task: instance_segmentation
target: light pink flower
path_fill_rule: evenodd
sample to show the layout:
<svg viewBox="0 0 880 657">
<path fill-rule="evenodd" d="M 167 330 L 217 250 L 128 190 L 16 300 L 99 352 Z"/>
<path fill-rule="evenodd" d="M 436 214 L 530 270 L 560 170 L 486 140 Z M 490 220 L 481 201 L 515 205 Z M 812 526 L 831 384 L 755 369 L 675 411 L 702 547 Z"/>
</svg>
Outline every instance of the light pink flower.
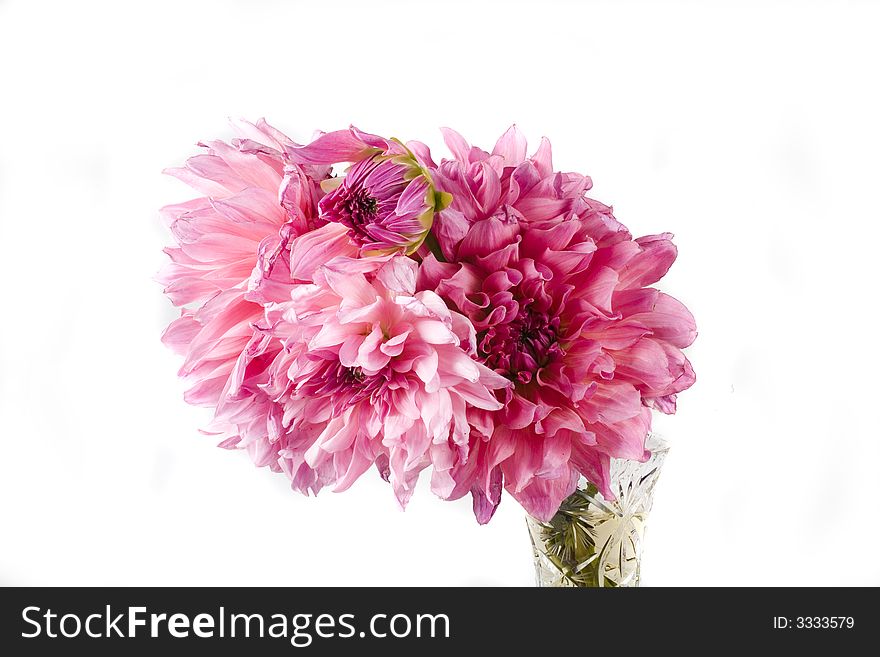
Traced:
<svg viewBox="0 0 880 657">
<path fill-rule="evenodd" d="M 446 130 L 446 141 L 455 156 L 432 172 L 438 189 L 453 194 L 453 203 L 436 217 L 435 227 L 446 263 L 426 254 L 420 270 L 419 289 L 435 290 L 451 307 L 469 318 L 477 330 L 478 359 L 514 384 L 501 392 L 505 408 L 496 412 L 473 410 L 469 415 L 473 427 L 468 460 L 454 463 L 450 474 L 458 485 L 452 496 L 473 492 L 486 521 L 500 498 L 501 483 L 532 515 L 548 521 L 584 474 L 607 496 L 609 457 L 645 459 L 644 441 L 650 428 L 650 407 L 674 413 L 676 394 L 694 383 L 693 369 L 680 350 L 697 336 L 692 316 L 680 302 L 647 286 L 659 280 L 677 255 L 669 234 L 633 239 L 606 206 L 583 196 L 592 183 L 582 175 L 553 172 L 549 144 L 545 139 L 534 156 L 526 157 L 526 142 L 515 128 L 510 128 L 490 153 L 469 146 L 459 134 Z"/>
<path fill-rule="evenodd" d="M 442 497 L 448 497 L 455 485 L 449 471 L 458 451 L 466 448 L 469 438 L 468 407 L 492 411 L 502 408 L 492 391 L 509 385 L 507 380 L 470 358 L 475 351 L 474 330 L 469 321 L 449 308 L 430 290 L 416 291 L 417 262 L 402 256 L 357 259 L 338 257 L 316 271 L 311 284 L 295 285 L 289 301 L 268 306 L 265 331 L 282 342 L 286 349 L 276 357 L 267 391 L 283 408 L 283 428 L 290 433 L 316 438 L 306 451 L 285 454 L 292 472 L 312 470 L 329 473 L 336 491 L 346 490 L 374 462 L 384 477 L 390 481 L 401 506 L 409 500 L 420 471 L 433 464 L 432 489 Z"/>
<path fill-rule="evenodd" d="M 239 136 L 230 144 L 218 140 L 201 144 L 204 152 L 189 159 L 185 167 L 166 170 L 206 196 L 166 207 L 161 211 L 178 245 L 165 250 L 172 260 L 157 276 L 174 305 L 182 306 L 181 317 L 170 324 L 163 336 L 164 343 L 185 357 L 179 375 L 191 384 L 185 396 L 188 403 L 215 408 L 215 419 L 205 431 L 223 437 L 222 446 L 247 449 L 257 465 L 279 471 L 278 452 L 283 446 L 279 409 L 260 388 L 268 379 L 267 368 L 282 347 L 254 329 L 254 324 L 263 318 L 265 303 L 287 299 L 297 275 L 308 281 L 316 266 L 337 255 L 357 252 L 343 231 L 334 226 L 314 230 L 323 224 L 317 216 L 317 204 L 323 194 L 319 184 L 329 176 L 329 166 L 294 162 L 283 153 L 297 145 L 262 120 L 254 124 L 239 121 L 235 126 Z M 299 252 L 309 252 L 309 258 L 290 257 Z"/>
</svg>

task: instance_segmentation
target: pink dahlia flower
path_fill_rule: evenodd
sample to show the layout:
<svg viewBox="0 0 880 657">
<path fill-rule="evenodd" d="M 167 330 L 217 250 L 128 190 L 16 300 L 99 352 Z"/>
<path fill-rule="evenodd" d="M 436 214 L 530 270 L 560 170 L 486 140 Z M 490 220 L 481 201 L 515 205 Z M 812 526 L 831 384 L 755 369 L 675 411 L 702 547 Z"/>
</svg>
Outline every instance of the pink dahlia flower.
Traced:
<svg viewBox="0 0 880 657">
<path fill-rule="evenodd" d="M 399 142 L 362 132 L 353 127 L 348 131 L 339 131 L 324 143 L 289 149 L 291 157 L 322 164 L 353 163 L 344 176 L 325 181 L 322 187 L 329 192 L 319 203 L 321 219 L 328 222 L 337 222 L 348 228 L 350 238 L 365 256 L 397 253 L 413 254 L 429 234 L 435 211 L 442 209 L 450 200 L 449 196 L 436 193 L 429 173 L 415 153 L 423 150 L 423 146 L 415 141 L 408 147 Z"/>
<path fill-rule="evenodd" d="M 450 307 L 468 317 L 477 331 L 477 359 L 513 384 L 498 393 L 505 407 L 497 411 L 471 410 L 470 458 L 455 462 L 450 470 L 460 495 L 469 490 L 481 500 L 485 521 L 499 500 L 501 484 L 534 516 L 548 521 L 584 475 L 608 496 L 609 457 L 645 460 L 645 443 L 651 420 L 650 408 L 674 413 L 676 394 L 694 384 L 693 369 L 681 351 L 697 336 L 692 316 L 681 303 L 649 286 L 665 274 L 677 254 L 668 234 L 632 239 L 627 229 L 614 218 L 609 207 L 583 196 L 592 184 L 584 175 L 553 172 L 549 142 L 544 139 L 535 155 L 526 157 L 526 142 L 514 126 L 501 138 L 491 154 L 471 146 L 456 132 L 445 130 L 446 142 L 456 158 L 443 161 L 432 173 L 438 189 L 453 196 L 452 204 L 437 215 L 434 225 L 445 261 L 426 254 L 420 269 L 419 289 L 436 291 Z"/>
<path fill-rule="evenodd" d="M 161 211 L 178 245 L 165 250 L 172 260 L 157 276 L 174 304 L 182 307 L 181 317 L 170 324 L 163 336 L 164 343 L 185 357 L 179 376 L 191 384 L 184 398 L 191 404 L 215 408 L 215 419 L 205 432 L 223 436 L 222 446 L 247 449 L 256 464 L 281 471 L 278 453 L 285 445 L 279 409 L 261 388 L 268 380 L 267 368 L 282 347 L 253 328 L 265 315 L 265 303 L 287 299 L 296 276 L 308 279 L 316 261 L 290 256 L 306 250 L 321 263 L 339 254 L 357 252 L 345 235 L 334 226 L 315 231 L 321 224 L 316 208 L 323 193 L 319 184 L 330 176 L 329 166 L 295 161 L 284 153 L 298 146 L 262 120 L 254 124 L 239 121 L 235 126 L 239 136 L 230 143 L 215 141 L 200 144 L 204 152 L 187 160 L 185 167 L 166 170 L 206 196 L 180 204 L 168 206 Z"/>
<path fill-rule="evenodd" d="M 284 351 L 276 356 L 267 390 L 283 409 L 283 431 L 311 442 L 308 449 L 281 453 L 289 471 L 309 475 L 310 470 L 329 474 L 336 491 L 345 490 L 374 463 L 390 482 L 402 507 L 409 500 L 420 471 L 433 464 L 432 488 L 440 497 L 449 497 L 455 485 L 448 471 L 469 443 L 468 408 L 496 411 L 502 407 L 492 391 L 511 385 L 507 380 L 472 358 L 476 351 L 474 328 L 464 316 L 450 310 L 432 290 L 415 291 L 418 263 L 401 255 L 375 258 L 335 258 L 315 272 L 312 283 L 295 285 L 289 301 L 268 306 L 266 332 L 284 344 Z"/>
<path fill-rule="evenodd" d="M 165 171 L 195 188 L 205 196 L 180 204 L 167 206 L 161 211 L 178 245 L 164 250 L 171 259 L 158 276 L 173 304 L 183 307 L 180 318 L 168 327 L 162 340 L 187 357 L 179 374 L 194 384 L 187 394 L 187 401 L 198 405 L 217 406 L 234 366 L 254 334 L 250 324 L 262 316 L 263 308 L 257 299 L 252 300 L 249 282 L 260 257 L 258 290 L 273 282 L 271 258 L 287 235 L 306 229 L 304 223 L 285 209 L 278 198 L 284 180 L 297 175 L 309 180 L 303 169 L 287 171 L 281 151 L 289 140 L 262 121 L 254 125 L 243 123 L 237 125 L 240 137 L 229 144 L 218 140 L 202 144 L 203 153 L 189 159 L 184 167 Z M 317 183 L 306 182 L 300 203 L 308 211 L 308 205 L 316 203 Z"/>
</svg>

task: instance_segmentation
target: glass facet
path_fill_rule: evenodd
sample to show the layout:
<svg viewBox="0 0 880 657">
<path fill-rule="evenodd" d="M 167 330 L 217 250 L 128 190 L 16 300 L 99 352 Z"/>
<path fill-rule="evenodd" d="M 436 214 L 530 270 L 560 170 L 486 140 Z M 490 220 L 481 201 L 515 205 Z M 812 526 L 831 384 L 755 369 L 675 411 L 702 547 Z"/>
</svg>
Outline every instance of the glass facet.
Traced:
<svg viewBox="0 0 880 657">
<path fill-rule="evenodd" d="M 645 447 L 652 453 L 645 463 L 619 459 L 611 459 L 610 484 L 616 500 L 605 500 L 595 487 L 583 478 L 577 490 L 563 502 L 555 516 L 547 523 L 526 517 L 533 548 L 537 587 L 636 587 L 640 581 L 640 566 L 646 521 L 651 508 L 654 489 L 669 446 L 657 436 L 650 435 Z"/>
</svg>

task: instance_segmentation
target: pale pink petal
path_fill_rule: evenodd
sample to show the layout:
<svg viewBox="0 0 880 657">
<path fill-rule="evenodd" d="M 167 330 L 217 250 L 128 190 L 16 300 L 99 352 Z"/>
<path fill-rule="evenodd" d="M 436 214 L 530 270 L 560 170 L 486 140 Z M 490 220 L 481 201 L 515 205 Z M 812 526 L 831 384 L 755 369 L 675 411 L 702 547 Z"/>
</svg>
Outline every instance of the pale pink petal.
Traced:
<svg viewBox="0 0 880 657">
<path fill-rule="evenodd" d="M 334 224 L 328 224 L 320 228 L 299 237 L 292 241 L 290 258 L 291 264 L 291 278 L 302 281 L 311 281 L 317 269 L 334 258 L 342 256 L 353 256 L 357 255 L 357 249 L 351 243 L 344 227 Z"/>
</svg>

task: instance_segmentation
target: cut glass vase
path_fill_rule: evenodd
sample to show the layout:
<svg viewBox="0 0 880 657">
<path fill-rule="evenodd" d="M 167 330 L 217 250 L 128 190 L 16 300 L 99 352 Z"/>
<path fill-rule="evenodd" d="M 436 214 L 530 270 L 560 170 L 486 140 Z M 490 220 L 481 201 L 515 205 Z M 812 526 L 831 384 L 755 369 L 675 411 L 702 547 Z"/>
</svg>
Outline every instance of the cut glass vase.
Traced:
<svg viewBox="0 0 880 657">
<path fill-rule="evenodd" d="M 533 548 L 537 587 L 634 587 L 640 584 L 640 569 L 646 521 L 651 509 L 654 489 L 669 447 L 660 437 L 650 435 L 646 444 L 652 455 L 645 463 L 612 458 L 610 470 L 610 488 L 617 499 L 606 501 L 594 485 L 582 479 L 578 489 L 562 503 L 558 512 L 548 523 L 529 516 L 527 522 Z"/>
</svg>

